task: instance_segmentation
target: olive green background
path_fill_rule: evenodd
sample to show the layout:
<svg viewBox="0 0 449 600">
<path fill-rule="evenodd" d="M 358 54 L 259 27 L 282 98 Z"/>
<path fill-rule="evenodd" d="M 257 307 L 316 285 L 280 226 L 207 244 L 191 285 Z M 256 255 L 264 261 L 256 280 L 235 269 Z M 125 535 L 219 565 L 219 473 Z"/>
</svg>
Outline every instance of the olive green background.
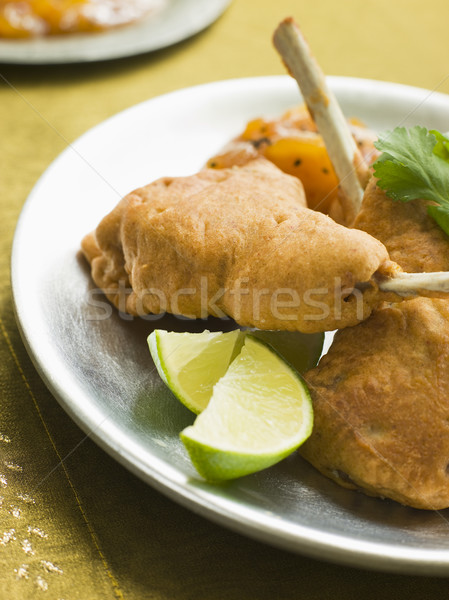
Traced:
<svg viewBox="0 0 449 600">
<path fill-rule="evenodd" d="M 449 599 L 449 583 L 445 579 L 377 573 L 329 564 L 268 547 L 220 527 L 180 507 L 134 477 L 105 454 L 73 424 L 46 389 L 29 360 L 14 321 L 9 280 L 10 251 L 15 225 L 27 196 L 39 176 L 65 147 L 88 129 L 117 112 L 146 99 L 183 87 L 222 79 L 285 73 L 270 40 L 278 21 L 291 14 L 299 21 L 325 73 L 395 81 L 449 93 L 449 3 L 445 0 L 317 0 L 313 2 L 234 0 L 221 18 L 203 33 L 174 47 L 142 56 L 94 64 L 51 66 L 0 66 L 0 350 L 0 599 L 94 600 L 98 599 L 153 600 L 265 600 L 275 599 L 344 600 L 355 598 L 392 600 Z"/>
</svg>

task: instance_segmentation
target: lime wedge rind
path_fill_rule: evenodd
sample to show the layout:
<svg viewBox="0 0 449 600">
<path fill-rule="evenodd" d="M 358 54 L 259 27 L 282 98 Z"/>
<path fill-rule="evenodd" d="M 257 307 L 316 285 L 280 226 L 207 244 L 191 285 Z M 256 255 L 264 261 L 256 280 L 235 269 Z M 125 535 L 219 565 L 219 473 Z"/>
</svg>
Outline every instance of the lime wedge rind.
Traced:
<svg viewBox="0 0 449 600">
<path fill-rule="evenodd" d="M 196 470 L 203 478 L 212 483 L 217 483 L 250 475 L 275 465 L 286 458 L 301 446 L 302 441 L 294 448 L 277 449 L 274 454 L 267 452 L 248 453 L 236 452 L 226 448 L 213 447 L 197 439 L 187 427 L 180 435 L 182 441 Z"/>
<path fill-rule="evenodd" d="M 166 385 L 170 387 L 168 380 L 167 374 L 164 369 L 161 362 L 160 357 L 160 350 L 158 346 L 158 330 L 155 330 L 149 335 L 147 340 L 149 347 L 150 353 L 153 359 L 154 363 L 159 375 Z"/>
</svg>

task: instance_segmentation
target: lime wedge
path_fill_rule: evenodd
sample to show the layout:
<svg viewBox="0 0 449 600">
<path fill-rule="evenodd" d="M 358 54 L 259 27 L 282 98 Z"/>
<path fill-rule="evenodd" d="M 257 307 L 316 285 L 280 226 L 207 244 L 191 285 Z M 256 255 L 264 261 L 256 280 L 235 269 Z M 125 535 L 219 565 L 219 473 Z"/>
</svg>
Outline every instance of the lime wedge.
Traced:
<svg viewBox="0 0 449 600">
<path fill-rule="evenodd" d="M 313 423 L 313 411 L 308 389 L 298 373 L 264 343 L 247 334 L 241 352 L 230 365 L 226 373 L 214 386 L 212 396 L 207 407 L 196 419 L 193 425 L 183 430 L 180 435 L 193 463 L 199 474 L 209 481 L 220 481 L 240 477 L 266 468 L 280 461 L 299 447 L 311 434 Z"/>
<path fill-rule="evenodd" d="M 226 333 L 205 331 L 201 333 L 185 333 L 169 332 L 162 330 L 155 330 L 148 337 L 149 348 L 156 367 L 162 379 L 180 401 L 188 408 L 196 414 L 200 413 L 207 405 L 211 397 L 214 384 L 225 374 L 230 363 L 240 350 L 244 336 L 240 330 L 236 330 Z"/>
</svg>

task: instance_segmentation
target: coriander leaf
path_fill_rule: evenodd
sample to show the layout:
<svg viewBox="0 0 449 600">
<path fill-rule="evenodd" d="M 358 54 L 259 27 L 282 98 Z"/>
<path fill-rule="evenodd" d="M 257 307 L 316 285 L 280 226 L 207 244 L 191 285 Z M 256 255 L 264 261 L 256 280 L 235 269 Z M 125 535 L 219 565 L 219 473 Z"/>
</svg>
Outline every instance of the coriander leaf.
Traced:
<svg viewBox="0 0 449 600">
<path fill-rule="evenodd" d="M 383 160 L 376 163 L 375 175 L 379 178 L 378 185 L 388 193 L 388 196 L 394 200 L 406 202 L 419 198 L 424 198 L 428 191 L 428 186 L 414 170 L 404 165 L 385 157 Z"/>
<path fill-rule="evenodd" d="M 432 217 L 443 230 L 447 234 L 449 235 L 449 206 L 440 206 L 430 205 L 427 209 L 428 214 Z"/>
<path fill-rule="evenodd" d="M 436 137 L 437 141 L 436 145 L 433 149 L 433 153 L 449 163 L 449 139 L 443 134 L 436 130 L 430 130 L 430 133 Z"/>
<path fill-rule="evenodd" d="M 408 129 L 404 127 L 396 127 L 393 131 L 389 132 L 381 133 L 378 140 L 375 144 L 376 148 L 382 152 L 390 155 L 391 158 L 404 162 L 412 162 L 421 157 L 422 158 L 431 154 L 436 142 L 435 136 L 429 136 L 429 131 L 425 128 L 420 126 L 416 126 Z"/>
<path fill-rule="evenodd" d="M 373 166 L 375 175 L 378 179 L 378 184 L 392 199 L 405 202 L 416 199 L 424 199 L 437 203 L 427 207 L 427 212 L 444 231 L 449 236 L 449 139 L 441 133 L 435 130 L 429 131 L 423 127 L 417 126 L 409 129 L 399 127 L 380 136 L 375 146 L 382 153 Z"/>
<path fill-rule="evenodd" d="M 393 131 L 381 134 L 375 145 L 382 153 L 380 157 L 374 164 L 374 173 L 378 180 L 379 187 L 395 200 L 407 201 L 417 199 L 423 199 L 449 206 L 449 161 L 444 160 L 445 152 L 449 152 L 449 141 L 441 134 L 436 135 L 423 127 L 417 126 L 411 128 L 397 127 Z M 436 145 L 436 153 L 433 151 Z"/>
</svg>

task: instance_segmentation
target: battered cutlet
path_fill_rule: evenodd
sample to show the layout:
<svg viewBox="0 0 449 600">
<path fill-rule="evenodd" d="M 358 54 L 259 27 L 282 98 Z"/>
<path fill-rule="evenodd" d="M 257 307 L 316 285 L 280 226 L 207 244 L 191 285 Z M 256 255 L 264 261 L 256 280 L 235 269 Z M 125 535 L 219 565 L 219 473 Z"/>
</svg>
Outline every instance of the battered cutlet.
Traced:
<svg viewBox="0 0 449 600">
<path fill-rule="evenodd" d="M 449 506 L 449 301 L 419 298 L 377 310 L 365 322 L 337 333 L 328 354 L 322 358 L 318 366 L 304 375 L 314 402 L 314 428 L 311 436 L 301 449 L 302 455 L 324 474 L 345 487 L 362 490 L 369 495 L 391 498 L 403 504 L 422 509 L 443 509 Z"/>
<path fill-rule="evenodd" d="M 219 170 L 205 169 L 192 176 L 160 179 L 129 194 L 117 206 L 82 243 L 82 248 L 91 265 L 93 279 L 115 305 L 133 315 L 168 312 L 194 318 L 227 315 L 243 326 L 315 332 L 353 325 L 366 318 L 381 301 L 392 297 L 379 291 L 372 276 L 381 274 L 387 277 L 399 269 L 391 262 L 383 244 L 364 232 L 341 226 L 325 215 L 306 208 L 303 187 L 298 179 L 283 172 L 263 157 L 242 166 Z M 355 287 L 364 281 L 363 293 Z"/>
<path fill-rule="evenodd" d="M 375 310 L 366 322 L 337 333 L 328 354 L 320 360 L 319 366 L 305 375 L 313 399 L 315 422 L 313 433 L 302 449 L 303 455 L 324 474 L 346 487 L 362 489 L 366 494 L 390 498 L 413 507 L 428 509 L 441 509 L 449 507 L 449 300 L 420 298 L 399 304 L 388 304 Z M 376 179 L 372 177 L 365 191 L 361 209 L 353 225 L 371 234 L 383 242 L 394 260 L 406 271 L 431 272 L 449 269 L 449 238 L 427 213 L 428 201 L 416 200 L 405 203 L 394 201 L 377 186 Z"/>
</svg>

